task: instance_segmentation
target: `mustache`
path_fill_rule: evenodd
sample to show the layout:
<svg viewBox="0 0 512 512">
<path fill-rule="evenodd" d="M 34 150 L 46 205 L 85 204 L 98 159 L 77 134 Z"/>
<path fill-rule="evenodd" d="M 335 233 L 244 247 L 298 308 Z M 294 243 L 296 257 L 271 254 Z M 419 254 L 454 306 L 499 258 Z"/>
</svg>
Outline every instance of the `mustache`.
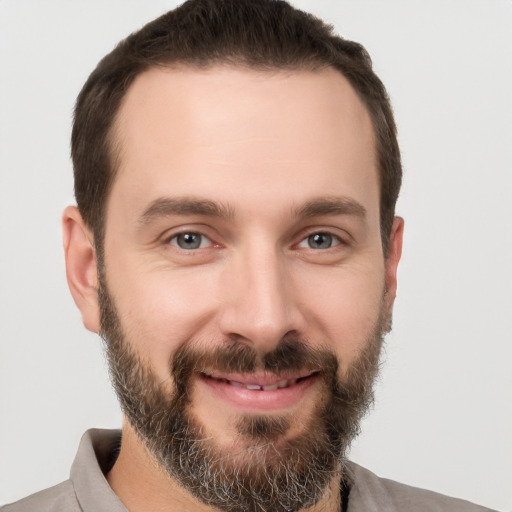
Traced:
<svg viewBox="0 0 512 512">
<path fill-rule="evenodd" d="M 171 362 L 171 372 L 177 385 L 186 384 L 194 373 L 206 373 L 213 370 L 225 373 L 235 373 L 250 374 L 259 371 L 278 375 L 283 375 L 301 371 L 326 373 L 330 376 L 336 375 L 339 364 L 336 355 L 327 349 L 313 347 L 303 339 L 297 336 L 288 336 L 281 339 L 273 350 L 265 353 L 258 352 L 253 346 L 230 340 L 223 344 L 209 349 L 201 349 L 194 347 L 189 343 L 183 344 L 176 352 Z"/>
</svg>

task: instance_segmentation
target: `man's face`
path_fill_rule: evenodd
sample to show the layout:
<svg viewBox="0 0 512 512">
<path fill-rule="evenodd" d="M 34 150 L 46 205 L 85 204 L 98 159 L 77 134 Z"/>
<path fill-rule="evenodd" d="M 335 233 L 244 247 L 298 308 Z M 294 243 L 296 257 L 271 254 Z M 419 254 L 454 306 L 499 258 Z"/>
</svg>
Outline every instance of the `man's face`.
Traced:
<svg viewBox="0 0 512 512">
<path fill-rule="evenodd" d="M 254 449 L 272 445 L 273 452 L 281 455 L 327 427 L 317 419 L 325 416 L 344 383 L 358 389 L 363 407 L 368 400 L 382 333 L 390 315 L 395 289 L 396 258 L 383 260 L 379 219 L 379 189 L 373 132 L 369 115 L 347 81 L 333 69 L 314 72 L 263 72 L 223 66 L 204 70 L 185 68 L 147 71 L 136 79 L 124 99 L 114 128 L 119 169 L 107 206 L 104 252 L 103 287 L 115 324 L 113 329 L 141 374 L 141 393 L 149 386 L 162 400 L 184 397 L 179 407 L 189 423 L 221 456 L 231 456 L 231 469 L 256 462 L 259 453 L 262 465 L 272 463 L 272 454 Z M 181 382 L 176 361 L 188 368 Z"/>
</svg>

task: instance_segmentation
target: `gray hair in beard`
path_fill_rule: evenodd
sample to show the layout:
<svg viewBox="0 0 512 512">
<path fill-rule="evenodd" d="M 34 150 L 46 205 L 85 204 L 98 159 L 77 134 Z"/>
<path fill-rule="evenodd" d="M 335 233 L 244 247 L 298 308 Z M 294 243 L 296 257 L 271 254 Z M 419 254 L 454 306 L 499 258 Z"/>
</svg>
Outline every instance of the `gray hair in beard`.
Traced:
<svg viewBox="0 0 512 512">
<path fill-rule="evenodd" d="M 163 469 L 199 500 L 224 512 L 290 512 L 312 505 L 321 500 L 334 476 L 343 477 L 344 458 L 351 441 L 357 436 L 361 419 L 373 402 L 373 383 L 379 368 L 379 356 L 384 334 L 390 329 L 390 315 L 382 309 L 381 315 L 357 360 L 341 378 L 338 374 L 339 363 L 335 354 L 327 350 L 313 348 L 297 336 L 285 336 L 272 352 L 260 355 L 251 347 L 232 340 L 202 350 L 191 342 L 182 343 L 168 364 L 175 386 L 171 394 L 161 386 L 151 369 L 138 358 L 125 338 L 117 312 L 100 272 L 99 300 L 101 313 L 101 335 L 106 343 L 106 350 L 112 382 L 124 413 L 141 440 Z M 324 388 L 325 401 L 320 401 L 297 437 L 284 440 L 282 436 L 291 425 L 287 416 L 242 415 L 237 426 L 238 434 L 245 442 L 246 448 L 234 452 L 221 449 L 194 417 L 190 409 L 190 378 L 198 373 L 213 369 L 231 373 L 249 373 L 259 370 L 279 374 L 305 370 L 317 372 Z"/>
</svg>

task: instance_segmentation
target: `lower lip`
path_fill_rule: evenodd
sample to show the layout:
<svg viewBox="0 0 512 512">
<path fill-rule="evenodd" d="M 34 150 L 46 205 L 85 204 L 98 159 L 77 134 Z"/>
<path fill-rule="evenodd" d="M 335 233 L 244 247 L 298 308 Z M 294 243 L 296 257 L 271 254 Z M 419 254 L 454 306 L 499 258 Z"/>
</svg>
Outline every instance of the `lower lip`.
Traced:
<svg viewBox="0 0 512 512">
<path fill-rule="evenodd" d="M 199 381 L 210 390 L 211 393 L 220 398 L 231 406 L 246 412 L 255 412 L 276 411 L 288 408 L 293 406 L 300 402 L 308 390 L 317 379 L 317 375 L 312 375 L 288 387 L 270 391 L 260 390 L 251 390 L 234 386 L 224 381 L 218 380 L 204 376 L 199 377 Z"/>
</svg>

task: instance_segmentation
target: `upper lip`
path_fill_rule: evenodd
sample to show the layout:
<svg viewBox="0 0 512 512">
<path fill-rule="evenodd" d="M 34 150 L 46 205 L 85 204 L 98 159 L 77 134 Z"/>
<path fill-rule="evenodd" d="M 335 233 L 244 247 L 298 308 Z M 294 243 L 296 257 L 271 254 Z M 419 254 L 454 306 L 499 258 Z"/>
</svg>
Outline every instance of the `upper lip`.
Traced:
<svg viewBox="0 0 512 512">
<path fill-rule="evenodd" d="M 316 371 L 307 371 L 277 375 L 272 373 L 240 374 L 230 373 L 224 373 L 216 371 L 204 371 L 203 374 L 212 378 L 236 382 L 245 385 L 271 386 L 283 381 L 284 380 L 297 380 L 303 378 L 309 377 L 316 373 Z"/>
</svg>

